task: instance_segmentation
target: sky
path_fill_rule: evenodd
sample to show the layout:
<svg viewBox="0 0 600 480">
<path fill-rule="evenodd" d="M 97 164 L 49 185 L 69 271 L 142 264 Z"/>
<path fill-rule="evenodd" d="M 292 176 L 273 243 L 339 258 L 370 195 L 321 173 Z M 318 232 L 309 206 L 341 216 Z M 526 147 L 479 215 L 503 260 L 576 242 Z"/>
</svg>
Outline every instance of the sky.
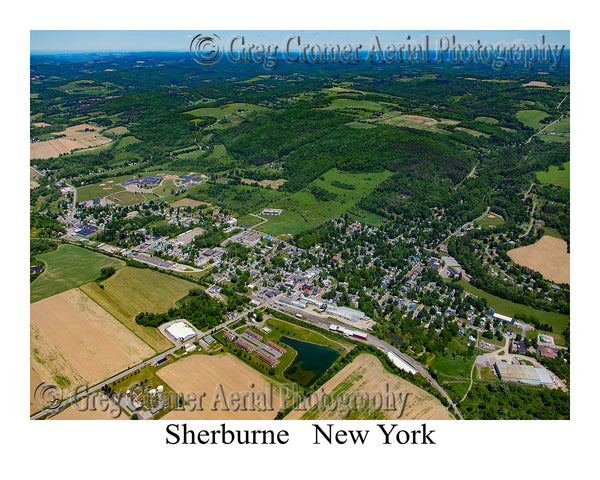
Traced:
<svg viewBox="0 0 600 480">
<path fill-rule="evenodd" d="M 243 35 L 246 43 L 282 45 L 290 35 L 299 35 L 302 43 L 312 44 L 317 42 L 343 44 L 361 43 L 365 47 L 370 46 L 376 34 L 383 43 L 405 43 L 409 35 L 412 40 L 420 42 L 429 36 L 431 47 L 438 46 L 441 37 L 447 37 L 450 41 L 454 34 L 457 43 L 470 43 L 476 45 L 478 40 L 483 44 L 540 44 L 543 36 L 546 44 L 559 45 L 569 49 L 571 33 L 567 30 L 425 30 L 418 31 L 410 30 L 357 30 L 353 31 L 343 30 L 218 30 L 214 31 L 168 30 L 30 30 L 30 53 L 126 52 L 157 51 L 187 51 L 192 38 L 199 34 L 210 35 L 216 34 L 226 43 L 237 35 Z"/>
</svg>

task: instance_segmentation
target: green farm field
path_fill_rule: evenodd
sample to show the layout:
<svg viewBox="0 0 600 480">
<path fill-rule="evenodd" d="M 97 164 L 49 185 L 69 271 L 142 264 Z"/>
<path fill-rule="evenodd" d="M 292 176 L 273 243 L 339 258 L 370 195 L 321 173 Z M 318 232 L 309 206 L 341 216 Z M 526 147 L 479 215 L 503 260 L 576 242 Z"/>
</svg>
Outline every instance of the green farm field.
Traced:
<svg viewBox="0 0 600 480">
<path fill-rule="evenodd" d="M 40 300 L 92 281 L 98 277 L 102 268 L 111 266 L 117 268 L 125 265 L 123 261 L 68 244 L 62 244 L 53 252 L 38 255 L 36 258 L 46 263 L 46 269 L 37 279 L 32 282 L 30 290 L 30 302 L 36 302 Z"/>
<path fill-rule="evenodd" d="M 564 170 L 560 170 L 558 166 L 551 166 L 548 171 L 542 171 L 536 172 L 536 177 L 538 181 L 544 184 L 555 184 L 567 189 L 571 188 L 570 187 L 570 162 L 566 162 L 563 164 Z"/>
<path fill-rule="evenodd" d="M 538 110 L 521 110 L 516 112 L 516 116 L 518 120 L 526 126 L 533 128 L 536 130 L 540 130 L 544 126 L 539 122 L 543 119 L 549 115 L 546 112 Z"/>
<path fill-rule="evenodd" d="M 172 276 L 148 269 L 140 269 L 132 267 L 124 267 L 102 283 L 103 289 L 95 283 L 88 283 L 81 286 L 81 290 L 150 346 L 158 352 L 170 347 L 171 343 L 155 328 L 141 326 L 135 323 L 135 316 L 140 312 L 145 311 L 155 313 L 162 313 L 176 306 L 176 301 L 186 296 L 191 288 L 198 288 L 198 285 Z"/>
</svg>

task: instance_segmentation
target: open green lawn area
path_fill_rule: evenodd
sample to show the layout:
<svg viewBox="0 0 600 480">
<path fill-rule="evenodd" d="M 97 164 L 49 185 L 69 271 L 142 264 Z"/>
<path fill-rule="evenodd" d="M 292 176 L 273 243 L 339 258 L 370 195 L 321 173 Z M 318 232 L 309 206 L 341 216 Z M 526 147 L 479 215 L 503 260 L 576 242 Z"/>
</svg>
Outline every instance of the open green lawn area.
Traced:
<svg viewBox="0 0 600 480">
<path fill-rule="evenodd" d="M 122 323 L 151 347 L 157 351 L 162 351 L 170 347 L 171 343 L 156 328 L 141 326 L 135 323 L 135 316 L 140 312 L 164 313 L 170 308 L 176 306 L 176 301 L 186 296 L 190 289 L 198 288 L 197 284 L 149 269 L 140 269 L 133 267 L 124 267 L 102 283 L 102 289 L 95 282 L 82 285 L 81 289 L 93 300 Z"/>
<path fill-rule="evenodd" d="M 92 281 L 98 277 L 102 268 L 111 266 L 117 268 L 125 265 L 123 261 L 68 244 L 61 244 L 55 251 L 35 256 L 46 264 L 45 270 L 37 279 L 32 282 L 30 290 L 30 302 L 36 302 L 40 300 Z"/>
<path fill-rule="evenodd" d="M 565 336 L 561 333 L 555 332 L 547 332 L 540 330 L 535 329 L 533 330 L 528 330 L 526 334 L 526 338 L 531 339 L 537 339 L 539 334 L 550 336 L 554 339 L 554 344 L 561 346 L 566 346 Z"/>
<path fill-rule="evenodd" d="M 570 162 L 566 162 L 563 164 L 564 170 L 560 170 L 558 166 L 550 166 L 548 171 L 542 171 L 536 172 L 536 177 L 538 181 L 544 184 L 555 184 L 568 189 L 570 188 Z"/>
<path fill-rule="evenodd" d="M 165 180 L 163 180 L 160 186 L 154 189 L 153 188 L 153 193 L 159 196 L 164 196 L 170 194 L 172 189 L 174 189 L 175 185 L 173 180 L 169 179 Z"/>
<path fill-rule="evenodd" d="M 184 113 L 198 117 L 212 117 L 220 120 L 225 117 L 234 113 L 248 112 L 262 109 L 264 108 L 257 105 L 246 103 L 232 103 L 213 108 L 209 107 L 195 109 Z"/>
<path fill-rule="evenodd" d="M 531 307 L 513 302 L 490 294 L 474 287 L 464 279 L 460 279 L 458 283 L 468 292 L 483 298 L 487 299 L 488 306 L 495 308 L 498 313 L 512 317 L 517 314 L 533 317 L 537 319 L 540 323 L 544 323 L 552 326 L 555 332 L 563 332 L 567 326 L 569 320 L 569 316 L 555 312 L 550 312 L 542 310 L 538 310 Z"/>
<path fill-rule="evenodd" d="M 516 114 L 517 119 L 526 126 L 530 127 L 536 130 L 540 130 L 544 126 L 539 122 L 543 119 L 549 115 L 546 112 L 538 110 L 518 110 Z"/>
</svg>

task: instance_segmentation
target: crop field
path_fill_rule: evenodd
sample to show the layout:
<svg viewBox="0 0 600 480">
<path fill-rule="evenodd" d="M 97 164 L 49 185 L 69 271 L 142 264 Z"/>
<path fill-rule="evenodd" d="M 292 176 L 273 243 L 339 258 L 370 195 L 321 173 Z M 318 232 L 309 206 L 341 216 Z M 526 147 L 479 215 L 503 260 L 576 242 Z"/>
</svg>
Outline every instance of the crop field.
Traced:
<svg viewBox="0 0 600 480">
<path fill-rule="evenodd" d="M 102 283 L 102 289 L 94 283 L 83 284 L 81 289 L 92 299 L 158 352 L 162 351 L 170 347 L 171 343 L 155 328 L 141 326 L 135 323 L 135 317 L 139 312 L 144 311 L 155 313 L 162 313 L 175 306 L 176 301 L 186 296 L 191 288 L 199 288 L 196 284 L 152 270 L 129 267 L 124 267 Z"/>
<path fill-rule="evenodd" d="M 337 408 L 309 410 L 306 406 L 303 410 L 302 404 L 288 415 L 285 419 L 325 420 L 340 419 L 382 419 L 437 420 L 453 419 L 451 415 L 438 399 L 406 380 L 387 371 L 376 356 L 368 354 L 361 354 L 339 372 L 322 387 L 323 391 L 327 394 L 340 399 Z M 367 393 L 373 398 L 374 394 L 381 393 L 382 397 L 386 399 L 386 387 L 395 394 L 396 401 L 395 405 L 390 404 L 390 411 L 384 411 L 385 406 L 373 415 L 368 411 L 346 412 L 342 406 L 341 395 L 350 395 L 354 393 Z M 404 411 L 402 411 L 406 394 L 408 394 Z M 377 400 L 373 399 L 372 407 L 377 407 Z M 400 402 L 398 399 L 398 394 L 402 394 Z"/>
<path fill-rule="evenodd" d="M 217 420 L 269 420 L 274 419 L 282 405 L 282 399 L 278 385 L 270 383 L 269 379 L 247 365 L 233 355 L 227 353 L 212 356 L 204 355 L 193 355 L 166 366 L 157 371 L 157 375 L 173 388 L 175 392 L 186 394 L 205 392 L 202 404 L 202 410 L 193 408 L 199 406 L 190 404 L 182 411 L 172 411 L 163 417 L 164 420 L 192 420 L 196 419 Z M 234 406 L 229 400 L 231 394 L 236 392 L 246 392 L 255 393 L 256 401 L 247 403 L 247 408 L 235 411 Z M 260 403 L 259 397 L 261 392 L 265 393 L 266 404 Z M 272 403 L 273 409 L 269 410 L 271 394 L 269 390 L 273 385 Z M 220 397 L 221 387 L 225 397 Z"/>
<path fill-rule="evenodd" d="M 112 140 L 97 133 L 100 128 L 85 124 L 68 127 L 68 128 L 61 132 L 55 132 L 65 136 L 62 137 L 30 144 L 30 159 L 40 159 L 55 158 L 62 154 L 66 154 L 75 150 L 86 149 L 103 145 L 110 143 Z"/>
<path fill-rule="evenodd" d="M 538 181 L 544 184 L 555 184 L 567 189 L 570 188 L 570 162 L 563 163 L 564 170 L 560 170 L 558 166 L 550 166 L 548 171 L 540 171 L 536 172 L 536 177 Z"/>
<path fill-rule="evenodd" d="M 58 384 L 67 389 L 74 388 L 80 383 L 92 385 L 108 377 L 153 355 L 154 351 L 140 339 L 78 289 L 73 289 L 31 304 L 30 309 L 31 368 L 42 381 Z"/>
<path fill-rule="evenodd" d="M 128 128 L 124 126 L 118 126 L 103 131 L 102 133 L 112 134 L 117 135 L 122 135 L 129 132 Z"/>
<path fill-rule="evenodd" d="M 495 308 L 498 313 L 513 317 L 518 314 L 524 315 L 530 317 L 535 317 L 541 323 L 545 323 L 552 326 L 555 332 L 563 332 L 569 321 L 569 316 L 555 312 L 551 312 L 542 310 L 538 310 L 526 305 L 520 304 L 495 296 L 473 286 L 465 280 L 462 279 L 457 283 L 462 286 L 464 290 L 470 293 L 486 299 L 489 307 Z"/>
<path fill-rule="evenodd" d="M 48 418 L 51 420 L 127 420 L 130 418 L 121 411 L 120 407 L 111 401 L 103 393 L 95 398 L 95 404 L 90 400 L 89 404 L 90 408 L 84 408 L 87 406 L 85 400 L 80 401 L 79 408 L 74 403 L 57 414 Z"/>
<path fill-rule="evenodd" d="M 30 290 L 30 301 L 34 302 L 92 281 L 98 277 L 102 268 L 111 266 L 117 268 L 124 265 L 123 261 L 68 244 L 62 244 L 55 251 L 35 256 L 46 264 L 45 270 L 37 279 L 32 282 Z"/>
<path fill-rule="evenodd" d="M 570 255 L 567 251 L 567 243 L 563 240 L 547 235 L 545 235 L 534 244 L 514 249 L 507 252 L 510 257 L 515 263 L 526 266 L 541 273 L 544 277 L 555 282 L 562 283 L 570 283 Z"/>
<path fill-rule="evenodd" d="M 544 127 L 540 122 L 540 121 L 549 115 L 546 112 L 538 110 L 521 110 L 516 112 L 516 116 L 518 120 L 526 126 L 533 128 L 537 131 Z"/>
</svg>

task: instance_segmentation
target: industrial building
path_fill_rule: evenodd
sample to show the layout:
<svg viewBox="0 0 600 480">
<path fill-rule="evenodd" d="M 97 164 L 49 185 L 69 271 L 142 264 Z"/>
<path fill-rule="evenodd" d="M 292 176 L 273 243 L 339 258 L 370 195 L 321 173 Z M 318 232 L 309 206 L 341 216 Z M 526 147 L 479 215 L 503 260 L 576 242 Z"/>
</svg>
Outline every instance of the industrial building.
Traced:
<svg viewBox="0 0 600 480">
<path fill-rule="evenodd" d="M 525 365 L 502 362 L 496 362 L 494 367 L 499 378 L 506 381 L 516 381 L 522 383 L 534 385 L 555 385 L 548 372 L 545 368 L 540 368 L 529 365 Z"/>
<path fill-rule="evenodd" d="M 188 325 L 182 321 L 174 323 L 165 329 L 167 332 L 176 339 L 180 341 L 185 341 L 195 336 L 196 332 Z"/>
<path fill-rule="evenodd" d="M 387 356 L 393 363 L 397 367 L 402 370 L 409 372 L 413 375 L 417 375 L 418 371 L 407 362 L 394 353 L 388 350 Z"/>
</svg>

